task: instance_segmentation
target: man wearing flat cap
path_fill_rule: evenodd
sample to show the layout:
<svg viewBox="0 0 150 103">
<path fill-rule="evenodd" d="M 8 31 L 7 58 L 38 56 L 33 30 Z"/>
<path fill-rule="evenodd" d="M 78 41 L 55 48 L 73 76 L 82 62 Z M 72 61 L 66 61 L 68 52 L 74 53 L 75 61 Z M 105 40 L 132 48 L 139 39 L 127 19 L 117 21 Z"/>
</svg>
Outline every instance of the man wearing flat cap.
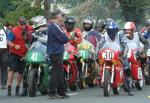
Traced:
<svg viewBox="0 0 150 103">
<path fill-rule="evenodd" d="M 63 22 L 64 13 L 58 9 L 55 9 L 52 13 L 52 18 L 51 23 L 48 27 L 48 32 L 47 30 L 48 35 L 47 50 L 47 54 L 49 55 L 51 62 L 52 68 L 50 72 L 49 90 L 48 94 L 49 98 L 53 99 L 58 98 L 67 98 L 70 96 L 66 95 L 65 82 L 65 80 L 63 68 L 63 60 L 64 48 L 64 44 L 66 44 L 69 40 L 64 31 L 62 27 L 64 20 Z"/>
</svg>

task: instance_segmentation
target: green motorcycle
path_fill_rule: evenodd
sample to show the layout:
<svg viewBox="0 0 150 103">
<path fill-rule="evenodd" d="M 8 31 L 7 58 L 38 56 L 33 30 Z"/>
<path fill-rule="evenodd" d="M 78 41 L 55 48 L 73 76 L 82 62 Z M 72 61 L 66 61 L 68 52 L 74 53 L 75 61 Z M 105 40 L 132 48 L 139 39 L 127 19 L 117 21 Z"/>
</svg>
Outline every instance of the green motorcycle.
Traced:
<svg viewBox="0 0 150 103">
<path fill-rule="evenodd" d="M 42 95 L 47 94 L 48 85 L 49 75 L 48 76 L 49 70 L 49 66 L 46 62 L 46 55 L 45 57 L 46 51 L 46 45 L 42 44 L 40 41 L 36 41 L 34 42 L 33 42 L 24 59 L 25 59 L 26 64 L 25 69 L 24 78 L 25 76 L 27 81 L 26 81 L 28 86 L 27 89 L 28 87 L 28 92 L 30 97 L 34 97 L 35 96 L 37 91 L 41 91 L 40 92 Z"/>
<path fill-rule="evenodd" d="M 81 60 L 82 66 L 82 76 L 79 76 L 78 84 L 80 89 L 84 89 L 86 86 L 87 84 L 90 88 L 95 86 L 96 82 L 96 78 L 94 74 L 95 68 L 95 63 L 96 59 L 98 56 L 97 57 L 95 51 L 94 53 L 94 48 L 92 44 L 89 42 L 85 40 L 83 40 L 82 43 L 81 42 L 78 46 L 78 50 L 81 58 L 80 62 Z"/>
</svg>

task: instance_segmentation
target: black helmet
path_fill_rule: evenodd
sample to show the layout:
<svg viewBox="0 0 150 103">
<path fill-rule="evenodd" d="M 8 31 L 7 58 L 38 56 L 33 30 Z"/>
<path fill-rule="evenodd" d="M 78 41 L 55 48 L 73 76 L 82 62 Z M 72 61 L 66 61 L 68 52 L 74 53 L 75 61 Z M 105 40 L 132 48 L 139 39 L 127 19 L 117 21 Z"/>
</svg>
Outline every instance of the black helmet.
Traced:
<svg viewBox="0 0 150 103">
<path fill-rule="evenodd" d="M 65 18 L 64 22 L 67 23 L 71 24 L 75 24 L 76 22 L 75 18 L 71 16 L 69 16 Z"/>
<path fill-rule="evenodd" d="M 67 17 L 66 17 L 64 21 L 65 25 L 67 31 L 71 32 L 74 28 L 74 26 L 76 22 L 75 18 L 70 16 L 69 16 Z"/>
<path fill-rule="evenodd" d="M 146 22 L 146 26 L 150 25 L 150 19 L 147 19 Z"/>
</svg>

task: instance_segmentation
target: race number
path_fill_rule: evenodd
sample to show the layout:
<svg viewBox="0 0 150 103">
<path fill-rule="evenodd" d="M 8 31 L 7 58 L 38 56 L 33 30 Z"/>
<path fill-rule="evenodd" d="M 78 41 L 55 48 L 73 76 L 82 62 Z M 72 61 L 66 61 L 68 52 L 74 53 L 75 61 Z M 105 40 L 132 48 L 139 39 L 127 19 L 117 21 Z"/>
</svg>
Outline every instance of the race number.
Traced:
<svg viewBox="0 0 150 103">
<path fill-rule="evenodd" d="M 104 52 L 103 50 L 102 57 L 104 60 L 112 60 L 114 57 L 114 52 L 110 50 L 105 50 Z"/>
<path fill-rule="evenodd" d="M 38 54 L 37 53 L 33 53 L 31 57 L 31 58 L 33 61 L 37 61 L 37 58 Z"/>
<path fill-rule="evenodd" d="M 7 48 L 7 44 L 6 35 L 4 31 L 2 30 L 0 30 L 0 48 Z"/>
</svg>

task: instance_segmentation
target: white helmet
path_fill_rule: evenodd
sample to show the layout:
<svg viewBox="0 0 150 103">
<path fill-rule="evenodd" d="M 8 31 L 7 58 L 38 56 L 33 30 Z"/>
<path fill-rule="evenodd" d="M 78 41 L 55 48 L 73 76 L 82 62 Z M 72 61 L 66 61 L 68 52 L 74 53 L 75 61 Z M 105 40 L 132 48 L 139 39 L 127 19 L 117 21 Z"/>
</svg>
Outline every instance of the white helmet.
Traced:
<svg viewBox="0 0 150 103">
<path fill-rule="evenodd" d="M 136 31 L 135 30 L 136 28 L 134 23 L 132 22 L 126 22 L 124 26 L 124 29 L 128 29 Z"/>
<path fill-rule="evenodd" d="M 32 26 L 34 29 L 41 26 L 46 25 L 47 25 L 47 21 L 45 17 L 43 16 L 36 16 L 31 19 L 32 23 L 33 21 L 33 26 Z"/>
</svg>

